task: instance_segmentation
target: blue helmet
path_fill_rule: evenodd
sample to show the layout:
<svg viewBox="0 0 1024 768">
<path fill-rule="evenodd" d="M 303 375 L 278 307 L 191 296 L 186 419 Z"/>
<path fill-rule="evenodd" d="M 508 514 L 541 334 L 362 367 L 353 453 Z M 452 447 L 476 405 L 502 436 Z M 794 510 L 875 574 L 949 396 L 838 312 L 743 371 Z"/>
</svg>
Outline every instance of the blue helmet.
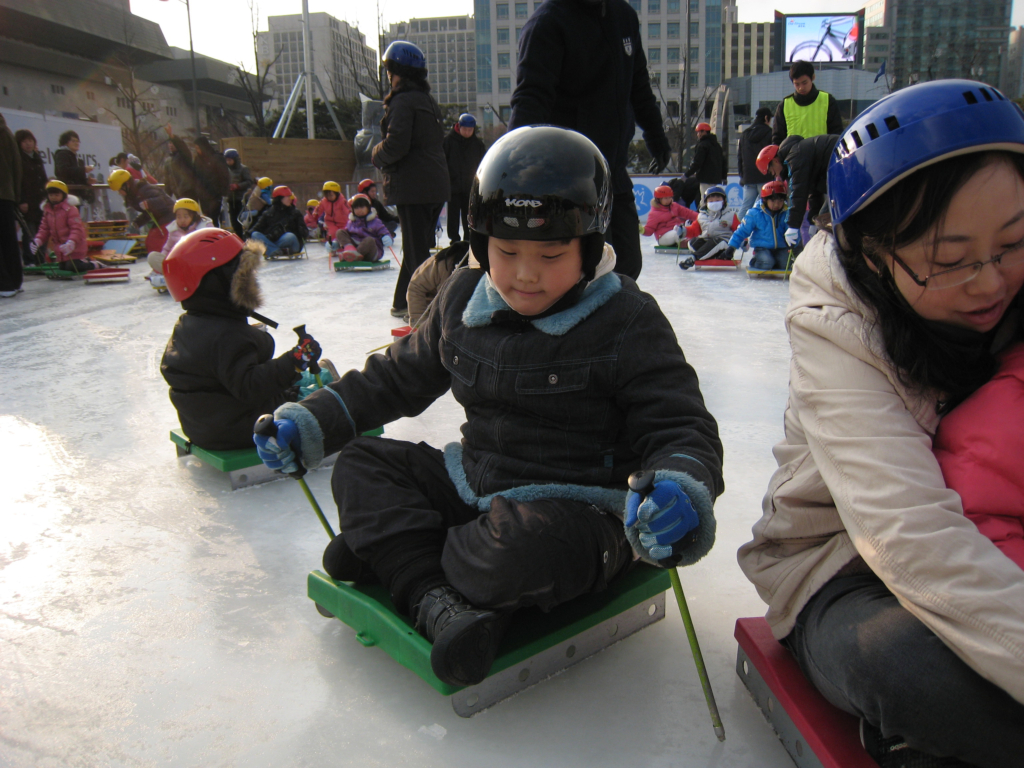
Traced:
<svg viewBox="0 0 1024 768">
<path fill-rule="evenodd" d="M 460 114 L 458 121 L 458 125 L 461 127 L 471 127 L 475 128 L 477 124 L 475 117 L 471 114 L 467 113 Z"/>
<path fill-rule="evenodd" d="M 384 64 L 395 64 L 416 69 L 426 69 L 426 62 L 425 55 L 419 47 L 409 42 L 403 41 L 394 41 L 387 48 L 382 59 Z"/>
<path fill-rule="evenodd" d="M 702 205 L 705 204 L 708 197 L 713 194 L 717 194 L 728 200 L 728 195 L 725 189 L 721 186 L 716 185 L 708 188 L 706 191 L 702 200 Z"/>
<path fill-rule="evenodd" d="M 224 151 L 223 156 L 227 159 L 234 159 L 238 162 L 240 159 L 240 154 L 236 149 L 230 148 Z"/>
<path fill-rule="evenodd" d="M 990 150 L 999 150 L 1024 153 L 1024 111 L 991 86 L 970 80 L 939 80 L 911 86 L 884 97 L 859 115 L 844 132 L 830 159 L 827 175 L 827 187 L 833 224 L 840 224 L 915 171 L 953 156 Z"/>
</svg>

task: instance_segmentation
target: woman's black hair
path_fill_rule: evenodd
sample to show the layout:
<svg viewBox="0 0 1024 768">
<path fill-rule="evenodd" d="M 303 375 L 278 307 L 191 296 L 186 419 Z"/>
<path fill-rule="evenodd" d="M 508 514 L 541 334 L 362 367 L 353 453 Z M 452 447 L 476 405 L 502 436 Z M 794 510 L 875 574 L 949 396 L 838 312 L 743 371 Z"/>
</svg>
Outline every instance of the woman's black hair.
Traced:
<svg viewBox="0 0 1024 768">
<path fill-rule="evenodd" d="M 1024 154 L 1002 152 L 977 152 L 946 160 L 925 168 L 904 179 L 836 228 L 841 263 L 857 296 L 875 310 L 886 350 L 902 385 L 917 391 L 939 393 L 939 413 L 949 411 L 989 380 L 996 371 L 997 361 L 991 349 L 994 332 L 984 334 L 922 318 L 907 301 L 897 287 L 886 256 L 919 240 L 931 230 L 943 226 L 952 199 L 979 170 L 997 163 L 1009 163 L 1024 180 Z"/>
<path fill-rule="evenodd" d="M 15 139 L 16 143 L 20 146 L 21 142 L 27 139 L 31 139 L 34 143 L 36 140 L 32 132 L 27 129 L 20 129 L 15 132 Z"/>
<path fill-rule="evenodd" d="M 383 102 L 386 107 L 394 94 L 410 88 L 422 91 L 429 94 L 431 89 L 430 85 L 427 80 L 428 70 L 424 68 L 417 68 L 388 61 L 386 65 L 387 71 L 400 76 L 402 80 L 397 90 L 393 87 L 385 97 Z"/>
<path fill-rule="evenodd" d="M 59 146 L 65 146 L 70 140 L 75 139 L 80 139 L 79 135 L 73 130 L 69 130 L 62 133 L 59 137 Z"/>
</svg>

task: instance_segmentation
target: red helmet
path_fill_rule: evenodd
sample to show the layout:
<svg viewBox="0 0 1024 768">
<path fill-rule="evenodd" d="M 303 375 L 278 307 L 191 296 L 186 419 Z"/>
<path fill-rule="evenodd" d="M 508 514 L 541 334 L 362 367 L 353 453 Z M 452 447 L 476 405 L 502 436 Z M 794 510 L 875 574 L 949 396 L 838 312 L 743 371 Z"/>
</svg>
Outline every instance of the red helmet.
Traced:
<svg viewBox="0 0 1024 768">
<path fill-rule="evenodd" d="M 756 161 L 756 165 L 760 174 L 767 174 L 770 163 L 776 156 L 780 146 L 772 144 L 765 147 L 759 152 Z"/>
<path fill-rule="evenodd" d="M 372 203 L 369 197 L 364 194 L 360 193 L 355 195 L 348 201 L 350 208 L 354 208 L 357 202 L 360 202 L 372 209 Z"/>
<path fill-rule="evenodd" d="M 711 125 L 705 122 L 702 122 L 697 125 L 695 130 L 699 132 L 702 131 L 706 131 L 710 133 L 712 129 Z"/>
<path fill-rule="evenodd" d="M 369 187 L 377 185 L 373 179 L 368 178 L 359 182 L 358 187 L 358 192 L 362 193 L 366 191 Z"/>
<path fill-rule="evenodd" d="M 218 228 L 207 228 L 197 230 L 184 236 L 173 248 L 163 263 L 163 270 L 167 288 L 174 300 L 180 302 L 194 295 L 203 277 L 212 270 L 233 260 L 244 248 L 244 242 L 235 234 Z"/>
<path fill-rule="evenodd" d="M 674 194 L 672 188 L 666 185 L 661 185 L 656 187 L 654 191 L 654 198 L 674 198 Z"/>
<path fill-rule="evenodd" d="M 293 196 L 293 194 L 289 187 L 282 185 L 274 188 L 272 194 L 272 198 Z"/>
<path fill-rule="evenodd" d="M 788 196 L 788 184 L 784 181 L 776 180 L 767 183 L 762 186 L 760 193 L 760 198 L 767 198 L 776 195 Z"/>
</svg>

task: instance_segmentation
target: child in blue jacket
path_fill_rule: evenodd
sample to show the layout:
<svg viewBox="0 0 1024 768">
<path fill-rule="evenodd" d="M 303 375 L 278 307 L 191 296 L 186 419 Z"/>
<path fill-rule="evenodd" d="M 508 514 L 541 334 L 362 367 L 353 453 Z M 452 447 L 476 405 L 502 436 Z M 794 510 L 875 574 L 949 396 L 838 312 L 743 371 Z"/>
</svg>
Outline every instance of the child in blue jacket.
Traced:
<svg viewBox="0 0 1024 768">
<path fill-rule="evenodd" d="M 787 210 L 788 184 L 783 181 L 773 181 L 765 184 L 761 190 L 759 203 L 748 211 L 742 223 L 733 234 L 729 242 L 729 256 L 748 239 L 754 253 L 749 264 L 749 270 L 785 270 L 788 264 L 790 248 L 787 244 L 784 235 L 788 227 Z"/>
</svg>

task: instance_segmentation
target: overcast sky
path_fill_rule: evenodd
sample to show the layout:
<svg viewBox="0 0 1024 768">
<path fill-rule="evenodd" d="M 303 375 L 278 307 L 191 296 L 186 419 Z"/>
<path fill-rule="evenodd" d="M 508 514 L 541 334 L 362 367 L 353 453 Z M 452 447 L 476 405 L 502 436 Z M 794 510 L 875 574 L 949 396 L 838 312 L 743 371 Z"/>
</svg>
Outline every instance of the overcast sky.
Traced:
<svg viewBox="0 0 1024 768">
<path fill-rule="evenodd" d="M 251 68 L 254 62 L 249 5 L 249 0 L 203 0 L 192 4 L 192 28 L 195 50 L 233 64 L 241 62 Z M 421 0 L 380 0 L 379 6 L 371 0 L 309 0 L 309 12 L 326 12 L 357 26 L 366 35 L 368 44 L 376 49 L 377 17 L 378 8 L 384 25 L 418 16 L 464 15 L 473 13 L 473 3 L 469 0 L 431 0 L 428 12 Z M 740 22 L 771 21 L 776 9 L 785 13 L 834 12 L 853 10 L 863 6 L 865 0 L 855 0 L 848 4 L 831 0 L 782 0 L 774 4 L 758 0 L 738 0 Z M 130 0 L 133 13 L 159 23 L 169 44 L 188 49 L 189 37 L 184 0 Z M 267 30 L 266 15 L 301 14 L 302 0 L 251 0 L 260 9 L 259 29 Z M 1012 22 L 1015 26 L 1024 23 L 1024 8 L 1013 7 Z"/>
</svg>

